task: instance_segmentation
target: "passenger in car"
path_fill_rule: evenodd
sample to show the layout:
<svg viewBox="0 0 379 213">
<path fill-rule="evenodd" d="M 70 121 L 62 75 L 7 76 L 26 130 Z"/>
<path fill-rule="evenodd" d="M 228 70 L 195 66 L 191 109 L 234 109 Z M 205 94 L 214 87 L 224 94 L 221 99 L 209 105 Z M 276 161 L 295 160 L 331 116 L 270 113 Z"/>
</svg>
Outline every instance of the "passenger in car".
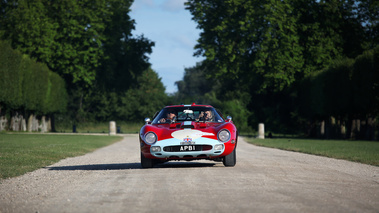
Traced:
<svg viewBox="0 0 379 213">
<path fill-rule="evenodd" d="M 175 121 L 176 119 L 176 115 L 174 111 L 171 110 L 167 112 L 167 117 L 165 118 L 161 118 L 159 121 L 159 123 L 170 123 Z"/>
</svg>

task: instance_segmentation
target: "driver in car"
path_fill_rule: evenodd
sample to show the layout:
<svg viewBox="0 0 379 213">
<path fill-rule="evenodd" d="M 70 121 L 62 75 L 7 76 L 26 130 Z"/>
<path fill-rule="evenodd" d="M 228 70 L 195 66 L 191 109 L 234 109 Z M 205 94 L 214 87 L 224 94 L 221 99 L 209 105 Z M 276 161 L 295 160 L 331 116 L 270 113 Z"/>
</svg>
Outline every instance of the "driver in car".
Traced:
<svg viewBox="0 0 379 213">
<path fill-rule="evenodd" d="M 176 118 L 176 115 L 174 111 L 171 110 L 167 112 L 167 116 L 166 118 L 162 118 L 158 121 L 161 123 L 169 123 L 173 122 Z"/>
<path fill-rule="evenodd" d="M 204 111 L 206 112 L 201 112 L 199 116 L 199 120 L 202 121 L 213 121 L 213 116 L 211 111 L 209 110 Z"/>
</svg>

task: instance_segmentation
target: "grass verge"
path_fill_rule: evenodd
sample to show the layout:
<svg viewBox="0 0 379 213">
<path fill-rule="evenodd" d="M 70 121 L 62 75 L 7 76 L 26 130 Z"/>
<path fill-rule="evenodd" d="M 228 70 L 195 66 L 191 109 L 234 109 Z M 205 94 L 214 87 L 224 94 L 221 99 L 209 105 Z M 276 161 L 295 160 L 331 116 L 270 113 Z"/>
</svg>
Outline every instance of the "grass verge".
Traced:
<svg viewBox="0 0 379 213">
<path fill-rule="evenodd" d="M 369 141 L 356 141 L 334 140 L 323 140 L 301 139 L 286 138 L 284 139 L 277 138 L 271 139 L 263 139 L 247 138 L 248 142 L 256 145 L 274 148 L 311 154 L 346 160 L 368 164 L 376 166 L 379 166 L 379 142 Z"/>
<path fill-rule="evenodd" d="M 109 131 L 109 122 L 85 122 L 83 123 L 79 123 L 75 124 L 75 129 L 77 133 L 108 133 Z M 143 122 L 141 123 L 137 123 L 117 122 L 116 120 L 116 124 L 117 128 L 121 131 L 119 133 L 129 134 L 132 133 L 138 133 L 140 129 L 144 124 Z M 56 132 L 72 133 L 74 124 L 62 123 L 56 122 Z"/>
<path fill-rule="evenodd" d="M 77 135 L 54 135 L 32 134 L 4 134 L 0 133 L 0 179 L 15 177 L 55 163 L 62 159 L 69 157 L 73 157 L 85 154 L 93 151 L 97 149 L 111 144 L 121 140 L 123 138 L 119 136 L 99 136 Z"/>
</svg>

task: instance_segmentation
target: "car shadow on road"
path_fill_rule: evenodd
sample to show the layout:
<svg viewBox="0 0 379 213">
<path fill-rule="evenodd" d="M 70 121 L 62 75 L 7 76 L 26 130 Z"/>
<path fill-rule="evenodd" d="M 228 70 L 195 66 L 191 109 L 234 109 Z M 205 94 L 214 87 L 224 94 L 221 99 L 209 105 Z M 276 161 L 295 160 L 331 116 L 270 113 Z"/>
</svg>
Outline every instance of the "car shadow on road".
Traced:
<svg viewBox="0 0 379 213">
<path fill-rule="evenodd" d="M 56 171 L 65 171 L 86 170 L 116 170 L 137 169 L 142 169 L 141 164 L 139 163 L 121 163 L 119 164 L 94 164 L 84 165 L 62 166 L 51 166 L 45 167 L 46 169 Z M 161 163 L 154 166 L 154 168 L 184 168 L 205 167 L 212 167 L 216 165 L 215 163 L 207 163 L 185 162 L 168 162 L 166 163 Z"/>
<path fill-rule="evenodd" d="M 135 169 L 142 169 L 140 163 L 121 163 L 119 164 L 95 164 L 83 165 L 63 166 L 59 166 L 45 167 L 46 169 L 51 170 L 63 170 L 61 171 L 68 170 L 116 170 Z"/>
<path fill-rule="evenodd" d="M 167 163 L 158 164 L 153 167 L 156 168 L 186 168 L 203 167 L 212 167 L 216 165 L 215 163 L 211 163 L 197 162 L 165 162 Z"/>
</svg>

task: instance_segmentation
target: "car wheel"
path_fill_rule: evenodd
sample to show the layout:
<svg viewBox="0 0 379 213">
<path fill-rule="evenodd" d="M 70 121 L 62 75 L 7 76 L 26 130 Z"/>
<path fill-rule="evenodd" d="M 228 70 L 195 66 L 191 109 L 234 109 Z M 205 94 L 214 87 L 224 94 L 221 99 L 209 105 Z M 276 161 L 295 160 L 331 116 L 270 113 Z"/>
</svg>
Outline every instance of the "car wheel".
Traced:
<svg viewBox="0 0 379 213">
<path fill-rule="evenodd" d="M 155 160 L 151 159 L 144 157 L 144 156 L 141 152 L 141 164 L 142 168 L 152 168 L 154 165 L 154 161 Z"/>
<path fill-rule="evenodd" d="M 235 166 L 236 162 L 236 147 L 230 154 L 224 157 L 223 162 L 224 166 L 228 167 L 232 167 Z"/>
</svg>

